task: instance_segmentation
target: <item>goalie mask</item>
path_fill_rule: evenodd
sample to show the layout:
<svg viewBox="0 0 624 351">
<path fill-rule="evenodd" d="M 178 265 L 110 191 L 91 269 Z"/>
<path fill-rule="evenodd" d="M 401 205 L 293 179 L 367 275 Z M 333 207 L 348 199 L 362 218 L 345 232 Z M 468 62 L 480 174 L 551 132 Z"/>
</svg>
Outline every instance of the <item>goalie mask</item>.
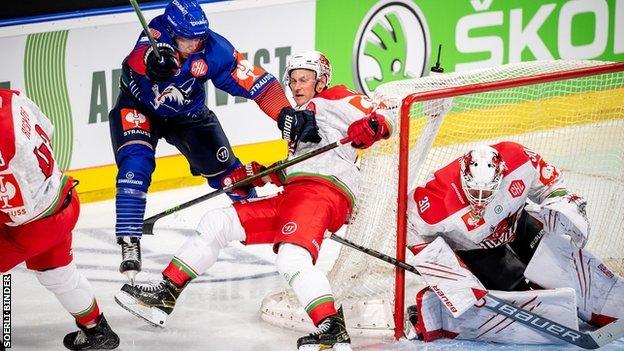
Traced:
<svg viewBox="0 0 624 351">
<path fill-rule="evenodd" d="M 472 207 L 474 213 L 479 216 L 482 216 L 486 205 L 493 199 L 494 195 L 499 189 L 503 176 L 505 165 L 497 151 L 489 146 L 478 146 L 459 159 L 460 165 L 460 179 L 463 190 Z"/>
<path fill-rule="evenodd" d="M 317 51 L 308 51 L 293 55 L 289 60 L 286 68 L 283 80 L 284 80 L 284 85 L 288 86 L 291 71 L 297 69 L 305 69 L 313 71 L 316 73 L 316 80 L 318 81 L 322 76 L 326 76 L 326 86 L 329 86 L 331 80 L 332 72 L 331 64 L 324 54 Z"/>
</svg>

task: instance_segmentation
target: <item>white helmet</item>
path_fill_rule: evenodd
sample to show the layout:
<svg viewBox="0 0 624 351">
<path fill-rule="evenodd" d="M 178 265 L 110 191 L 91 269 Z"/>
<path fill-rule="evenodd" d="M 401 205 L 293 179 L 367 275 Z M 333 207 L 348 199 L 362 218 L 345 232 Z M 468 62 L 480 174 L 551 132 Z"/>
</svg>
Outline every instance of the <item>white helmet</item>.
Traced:
<svg viewBox="0 0 624 351">
<path fill-rule="evenodd" d="M 290 76 L 290 72 L 295 69 L 306 69 L 314 71 L 316 74 L 316 79 L 319 80 L 321 76 L 325 75 L 327 79 L 326 85 L 328 86 L 330 83 L 332 75 L 332 70 L 330 62 L 325 55 L 318 51 L 305 51 L 307 52 L 298 53 L 290 57 L 286 67 L 283 80 L 285 85 L 289 85 Z"/>
<path fill-rule="evenodd" d="M 467 153 L 459 159 L 460 165 L 460 177 L 463 190 L 470 203 L 475 214 L 482 216 L 486 205 L 493 199 L 494 195 L 500 186 L 505 168 L 505 164 L 496 150 L 486 144 L 475 148 Z"/>
</svg>

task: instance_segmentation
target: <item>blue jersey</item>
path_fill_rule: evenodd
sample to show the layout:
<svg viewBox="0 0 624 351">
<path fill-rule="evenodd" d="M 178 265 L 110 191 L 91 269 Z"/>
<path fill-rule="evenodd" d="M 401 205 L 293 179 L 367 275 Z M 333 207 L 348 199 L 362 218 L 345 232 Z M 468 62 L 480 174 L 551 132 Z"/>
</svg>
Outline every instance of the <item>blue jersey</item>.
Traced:
<svg viewBox="0 0 624 351">
<path fill-rule="evenodd" d="M 134 49 L 124 60 L 121 87 L 123 91 L 133 96 L 150 114 L 161 117 L 184 116 L 195 115 L 204 109 L 206 97 L 204 83 L 210 79 L 216 87 L 232 95 L 252 99 L 258 97 L 271 82 L 276 81 L 274 76 L 262 69 L 251 64 L 243 55 L 236 51 L 230 42 L 222 36 L 208 29 L 202 50 L 191 54 L 181 63 L 179 72 L 167 82 L 156 83 L 148 79 L 145 74 L 145 53 L 149 47 L 149 41 L 143 32 L 139 38 Z M 167 30 L 164 15 L 160 15 L 153 19 L 149 25 L 150 30 L 157 42 L 163 42 L 175 47 L 176 43 Z"/>
</svg>

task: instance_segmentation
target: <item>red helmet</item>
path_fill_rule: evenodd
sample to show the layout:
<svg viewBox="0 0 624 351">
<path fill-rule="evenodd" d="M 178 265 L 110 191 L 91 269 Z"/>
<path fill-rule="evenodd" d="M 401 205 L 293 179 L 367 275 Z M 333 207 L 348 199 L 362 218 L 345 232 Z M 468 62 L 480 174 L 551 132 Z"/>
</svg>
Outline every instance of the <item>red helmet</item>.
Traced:
<svg viewBox="0 0 624 351">
<path fill-rule="evenodd" d="M 474 213 L 480 216 L 482 215 L 486 205 L 493 199 L 494 195 L 500 186 L 505 168 L 505 164 L 502 160 L 499 153 L 491 147 L 486 145 L 482 145 L 471 150 L 459 159 L 460 167 L 460 178 L 463 190 L 471 205 Z"/>
</svg>

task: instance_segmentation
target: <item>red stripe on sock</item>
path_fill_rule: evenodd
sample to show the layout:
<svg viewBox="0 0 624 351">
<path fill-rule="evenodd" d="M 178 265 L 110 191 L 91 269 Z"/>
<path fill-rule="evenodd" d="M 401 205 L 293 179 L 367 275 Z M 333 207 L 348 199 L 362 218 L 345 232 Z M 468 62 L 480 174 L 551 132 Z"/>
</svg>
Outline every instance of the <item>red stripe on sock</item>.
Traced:
<svg viewBox="0 0 624 351">
<path fill-rule="evenodd" d="M 75 318 L 76 322 L 81 325 L 84 326 L 88 327 L 97 324 L 98 320 L 100 316 L 100 311 L 97 302 L 95 302 L 92 309 L 86 314 L 78 317 L 77 315 Z"/>
<path fill-rule="evenodd" d="M 183 287 L 186 283 L 192 279 L 192 278 L 179 267 L 172 262 L 171 261 L 162 273 L 165 277 L 172 281 L 177 287 Z"/>
<path fill-rule="evenodd" d="M 334 305 L 334 301 L 328 301 L 317 306 L 308 313 L 313 322 L 315 326 L 318 326 L 322 320 L 328 317 L 337 313 Z"/>
</svg>

